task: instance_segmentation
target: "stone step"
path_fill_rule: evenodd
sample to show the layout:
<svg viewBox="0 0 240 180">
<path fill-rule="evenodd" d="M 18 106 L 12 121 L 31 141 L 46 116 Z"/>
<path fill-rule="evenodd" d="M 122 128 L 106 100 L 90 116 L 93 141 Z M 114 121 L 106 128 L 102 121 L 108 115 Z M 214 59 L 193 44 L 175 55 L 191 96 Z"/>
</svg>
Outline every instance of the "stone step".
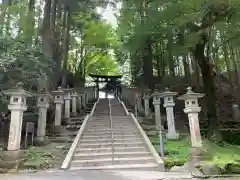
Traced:
<svg viewBox="0 0 240 180">
<path fill-rule="evenodd" d="M 110 147 L 102 147 L 95 149 L 97 148 L 85 148 L 77 147 L 76 149 L 76 153 L 112 153 L 114 150 L 115 154 L 117 152 L 134 152 L 139 151 L 144 152 L 148 152 L 148 151 L 145 146 L 140 147 L 134 146 L 136 147 L 112 147 L 114 148 Z"/>
<path fill-rule="evenodd" d="M 71 162 L 71 166 L 78 166 L 76 167 L 83 166 L 81 167 L 90 166 L 97 166 L 112 165 L 116 164 L 119 165 L 128 164 L 126 165 L 135 164 L 156 163 L 155 159 L 150 156 L 148 157 L 136 157 L 118 158 L 112 158 L 100 159 L 82 160 L 74 160 Z"/>
<path fill-rule="evenodd" d="M 77 167 L 70 167 L 69 170 L 135 170 L 148 171 L 153 170 L 151 171 L 159 170 L 159 166 L 155 163 L 148 163 L 144 164 L 139 164 L 123 165 L 116 165 L 100 166 L 93 166 Z"/>
<path fill-rule="evenodd" d="M 103 125 L 111 123 L 111 121 L 109 120 L 105 120 L 103 121 L 88 121 L 87 125 L 88 124 L 95 125 Z M 132 121 L 118 121 L 112 120 L 112 123 L 115 124 L 133 124 L 135 123 L 131 120 Z"/>
<path fill-rule="evenodd" d="M 110 143 L 95 143 L 91 144 L 87 143 L 79 143 L 77 146 L 81 148 L 94 148 L 109 147 L 139 147 L 144 146 L 144 144 L 141 140 L 141 142 L 137 142 L 121 143 L 116 143 L 118 142 Z"/>
<path fill-rule="evenodd" d="M 82 132 L 85 134 L 83 135 L 94 136 L 100 135 L 99 136 L 106 135 L 110 135 L 113 134 L 109 131 L 105 132 L 98 132 L 94 131 L 96 132 L 90 131 L 91 132 L 87 131 Z M 121 136 L 126 135 L 139 135 L 139 132 L 114 132 L 114 136 L 120 136 L 123 135 Z"/>
<path fill-rule="evenodd" d="M 98 127 L 101 126 L 99 127 L 104 126 L 110 126 L 112 123 L 112 125 L 121 126 L 126 126 L 130 125 L 135 126 L 134 122 L 117 122 L 111 121 L 113 122 L 109 121 L 107 122 L 102 123 L 94 122 L 89 123 L 88 121 L 87 125 L 90 126 L 94 126 Z"/>
<path fill-rule="evenodd" d="M 151 155 L 151 153 L 149 152 L 143 152 L 139 151 L 141 152 L 114 152 L 98 153 L 76 153 L 74 157 L 74 160 L 81 160 L 98 159 L 102 159 L 111 158 L 114 154 L 114 158 L 119 158 L 136 157 L 150 157 Z"/>
<path fill-rule="evenodd" d="M 121 130 L 116 130 L 116 129 L 111 132 L 110 128 L 109 130 L 101 130 L 101 131 L 97 129 L 93 129 L 91 130 L 84 130 L 83 133 L 92 133 L 99 134 L 97 133 L 102 134 L 104 133 L 109 134 L 107 133 L 114 134 L 139 134 L 139 131 L 137 130 L 127 130 L 129 129 Z"/>
<path fill-rule="evenodd" d="M 138 132 L 137 128 L 126 127 L 124 128 L 112 128 L 112 132 L 119 132 L 117 131 L 122 132 L 122 131 L 129 132 L 127 131 L 132 132 Z M 83 130 L 86 132 L 93 132 L 91 131 L 96 132 L 100 132 L 111 131 L 111 128 L 100 128 L 102 129 L 98 128 L 87 128 Z"/>
<path fill-rule="evenodd" d="M 83 139 L 92 139 L 97 138 L 102 139 L 107 138 L 111 138 L 111 134 L 106 134 L 98 135 L 100 134 L 94 135 L 84 135 L 83 133 L 82 138 Z M 137 134 L 122 135 L 120 135 L 122 134 L 113 134 L 113 137 L 116 138 L 135 138 L 140 136 Z"/>
<path fill-rule="evenodd" d="M 133 142 L 138 143 L 142 142 L 142 139 L 140 138 L 128 139 L 124 138 L 126 139 L 109 139 L 111 138 L 107 139 L 101 139 L 97 138 L 99 139 L 95 138 L 97 139 L 90 139 L 92 140 L 88 139 L 84 139 L 80 140 L 80 143 L 86 143 L 91 144 L 102 143 L 106 144 L 107 143 L 111 143 L 113 142 L 116 143 L 114 142 L 119 143 L 128 143 Z"/>
</svg>

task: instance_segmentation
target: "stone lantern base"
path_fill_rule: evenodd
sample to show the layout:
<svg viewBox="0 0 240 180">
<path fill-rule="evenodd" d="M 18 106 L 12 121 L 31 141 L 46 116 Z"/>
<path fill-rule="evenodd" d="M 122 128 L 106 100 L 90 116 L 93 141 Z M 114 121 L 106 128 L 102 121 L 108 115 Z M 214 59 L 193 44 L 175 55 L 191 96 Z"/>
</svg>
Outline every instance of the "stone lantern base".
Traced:
<svg viewBox="0 0 240 180">
<path fill-rule="evenodd" d="M 78 113 L 76 112 L 71 112 L 71 116 L 74 117 L 78 116 Z"/>
<path fill-rule="evenodd" d="M 55 136 L 61 136 L 61 133 L 62 135 L 65 131 L 65 128 L 62 126 L 54 126 L 53 128 L 53 132 Z"/>
<path fill-rule="evenodd" d="M 36 139 L 37 142 L 44 142 L 48 141 L 48 136 L 37 136 Z"/>
<path fill-rule="evenodd" d="M 171 140 L 175 140 L 179 139 L 179 133 L 167 133 L 166 136 L 167 139 Z"/>
<path fill-rule="evenodd" d="M 2 157 L 2 161 L 0 161 L 0 165 L 2 168 L 11 169 L 16 168 L 17 170 L 19 166 L 23 163 L 24 159 L 23 160 L 24 151 L 20 150 L 15 150 L 17 151 L 5 151 L 3 156 Z"/>
<path fill-rule="evenodd" d="M 207 149 L 202 147 L 192 147 L 191 149 L 190 147 L 189 153 L 192 161 L 198 163 L 196 162 L 202 161 L 206 159 L 207 159 L 208 155 L 207 157 Z"/>
</svg>

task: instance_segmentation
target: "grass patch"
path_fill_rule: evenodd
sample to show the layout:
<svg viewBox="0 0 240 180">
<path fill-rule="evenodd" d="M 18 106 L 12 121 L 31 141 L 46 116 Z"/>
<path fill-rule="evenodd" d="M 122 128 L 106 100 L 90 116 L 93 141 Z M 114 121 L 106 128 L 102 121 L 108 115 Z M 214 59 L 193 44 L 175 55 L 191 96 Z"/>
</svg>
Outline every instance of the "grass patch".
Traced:
<svg viewBox="0 0 240 180">
<path fill-rule="evenodd" d="M 182 165 L 189 160 L 189 154 L 190 142 L 189 138 L 185 136 L 186 137 L 181 137 L 179 138 L 181 139 L 172 141 L 165 139 L 164 142 L 165 153 L 167 157 L 168 158 L 164 159 L 165 167 L 168 169 L 174 166 L 180 166 Z M 150 139 L 157 151 L 159 151 L 159 137 L 157 136 L 153 136 L 155 137 L 149 137 Z"/>
<path fill-rule="evenodd" d="M 23 167 L 20 168 L 23 169 L 36 169 L 36 170 L 40 169 L 59 168 L 64 159 L 66 155 L 68 150 L 65 149 L 57 148 L 57 146 L 63 145 L 59 143 L 50 143 L 50 144 L 43 146 L 36 147 L 32 147 L 26 150 L 24 156 L 24 162 Z M 68 144 L 64 144 L 65 146 L 69 146 Z"/>
<path fill-rule="evenodd" d="M 221 146 L 218 145 L 210 142 L 211 141 L 205 140 L 203 142 L 204 147 L 207 149 L 207 156 L 208 158 L 203 162 L 206 164 L 212 164 L 220 168 L 223 174 L 224 173 L 240 173 L 240 146 L 227 144 L 226 143 Z M 165 153 L 167 158 L 163 159 L 165 164 L 165 168 L 169 169 L 174 166 L 180 166 L 182 165 L 190 159 L 189 152 L 190 147 L 191 149 L 191 144 L 190 137 L 186 136 L 181 136 L 179 140 L 172 141 L 165 139 L 164 142 Z M 159 137 L 157 136 L 152 136 L 154 137 L 149 137 L 154 146 L 159 153 Z"/>
<path fill-rule="evenodd" d="M 221 169 L 222 173 L 240 173 L 240 153 L 239 155 L 240 150 L 240 146 L 227 144 L 224 144 L 221 146 L 214 144 L 206 140 L 204 142 L 204 147 L 207 148 L 210 158 L 204 162 L 206 163 L 215 165 Z"/>
</svg>

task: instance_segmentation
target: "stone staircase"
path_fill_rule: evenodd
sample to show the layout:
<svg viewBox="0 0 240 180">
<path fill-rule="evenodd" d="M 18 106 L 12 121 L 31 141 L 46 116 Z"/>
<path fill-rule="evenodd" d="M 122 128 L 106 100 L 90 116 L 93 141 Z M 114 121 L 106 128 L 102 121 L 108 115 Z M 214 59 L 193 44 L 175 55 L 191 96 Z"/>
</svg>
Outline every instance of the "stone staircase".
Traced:
<svg viewBox="0 0 240 180">
<path fill-rule="evenodd" d="M 93 115 L 89 118 L 78 143 L 70 165 L 70 170 L 84 169 L 89 170 L 123 169 L 126 170 L 159 170 L 164 171 L 164 165 L 162 164 L 160 165 L 152 154 L 142 137 L 139 130 L 131 116 L 126 116 L 124 109 L 118 99 L 101 99 L 98 103 L 95 110 Z"/>
</svg>

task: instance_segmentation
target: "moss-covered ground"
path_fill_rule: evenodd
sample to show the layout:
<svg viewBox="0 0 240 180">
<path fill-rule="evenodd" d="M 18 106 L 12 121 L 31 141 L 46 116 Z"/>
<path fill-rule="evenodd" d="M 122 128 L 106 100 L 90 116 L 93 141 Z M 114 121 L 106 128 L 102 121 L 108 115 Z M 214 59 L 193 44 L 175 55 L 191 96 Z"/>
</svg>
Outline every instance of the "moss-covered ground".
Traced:
<svg viewBox="0 0 240 180">
<path fill-rule="evenodd" d="M 67 153 L 70 146 L 70 144 L 68 143 L 63 143 L 65 144 L 59 143 L 48 143 L 48 144 L 41 146 L 32 147 L 26 150 L 24 156 L 24 163 L 21 169 L 32 169 L 37 170 L 41 169 L 58 168 L 60 167 Z"/>
<path fill-rule="evenodd" d="M 221 146 L 210 142 L 208 140 L 204 140 L 203 143 L 205 148 L 207 149 L 208 157 L 204 163 L 213 164 L 220 168 L 223 174 L 224 173 L 240 173 L 240 146 L 227 144 L 222 144 Z M 166 158 L 164 158 L 165 165 L 168 169 L 174 166 L 180 166 L 182 165 L 189 160 L 189 150 L 191 147 L 190 137 L 185 135 L 186 136 L 180 136 L 180 139 L 174 141 L 165 139 L 164 144 Z M 155 147 L 158 152 L 159 150 L 159 137 L 157 136 L 151 136 L 153 137 L 149 137 L 151 141 Z"/>
</svg>

